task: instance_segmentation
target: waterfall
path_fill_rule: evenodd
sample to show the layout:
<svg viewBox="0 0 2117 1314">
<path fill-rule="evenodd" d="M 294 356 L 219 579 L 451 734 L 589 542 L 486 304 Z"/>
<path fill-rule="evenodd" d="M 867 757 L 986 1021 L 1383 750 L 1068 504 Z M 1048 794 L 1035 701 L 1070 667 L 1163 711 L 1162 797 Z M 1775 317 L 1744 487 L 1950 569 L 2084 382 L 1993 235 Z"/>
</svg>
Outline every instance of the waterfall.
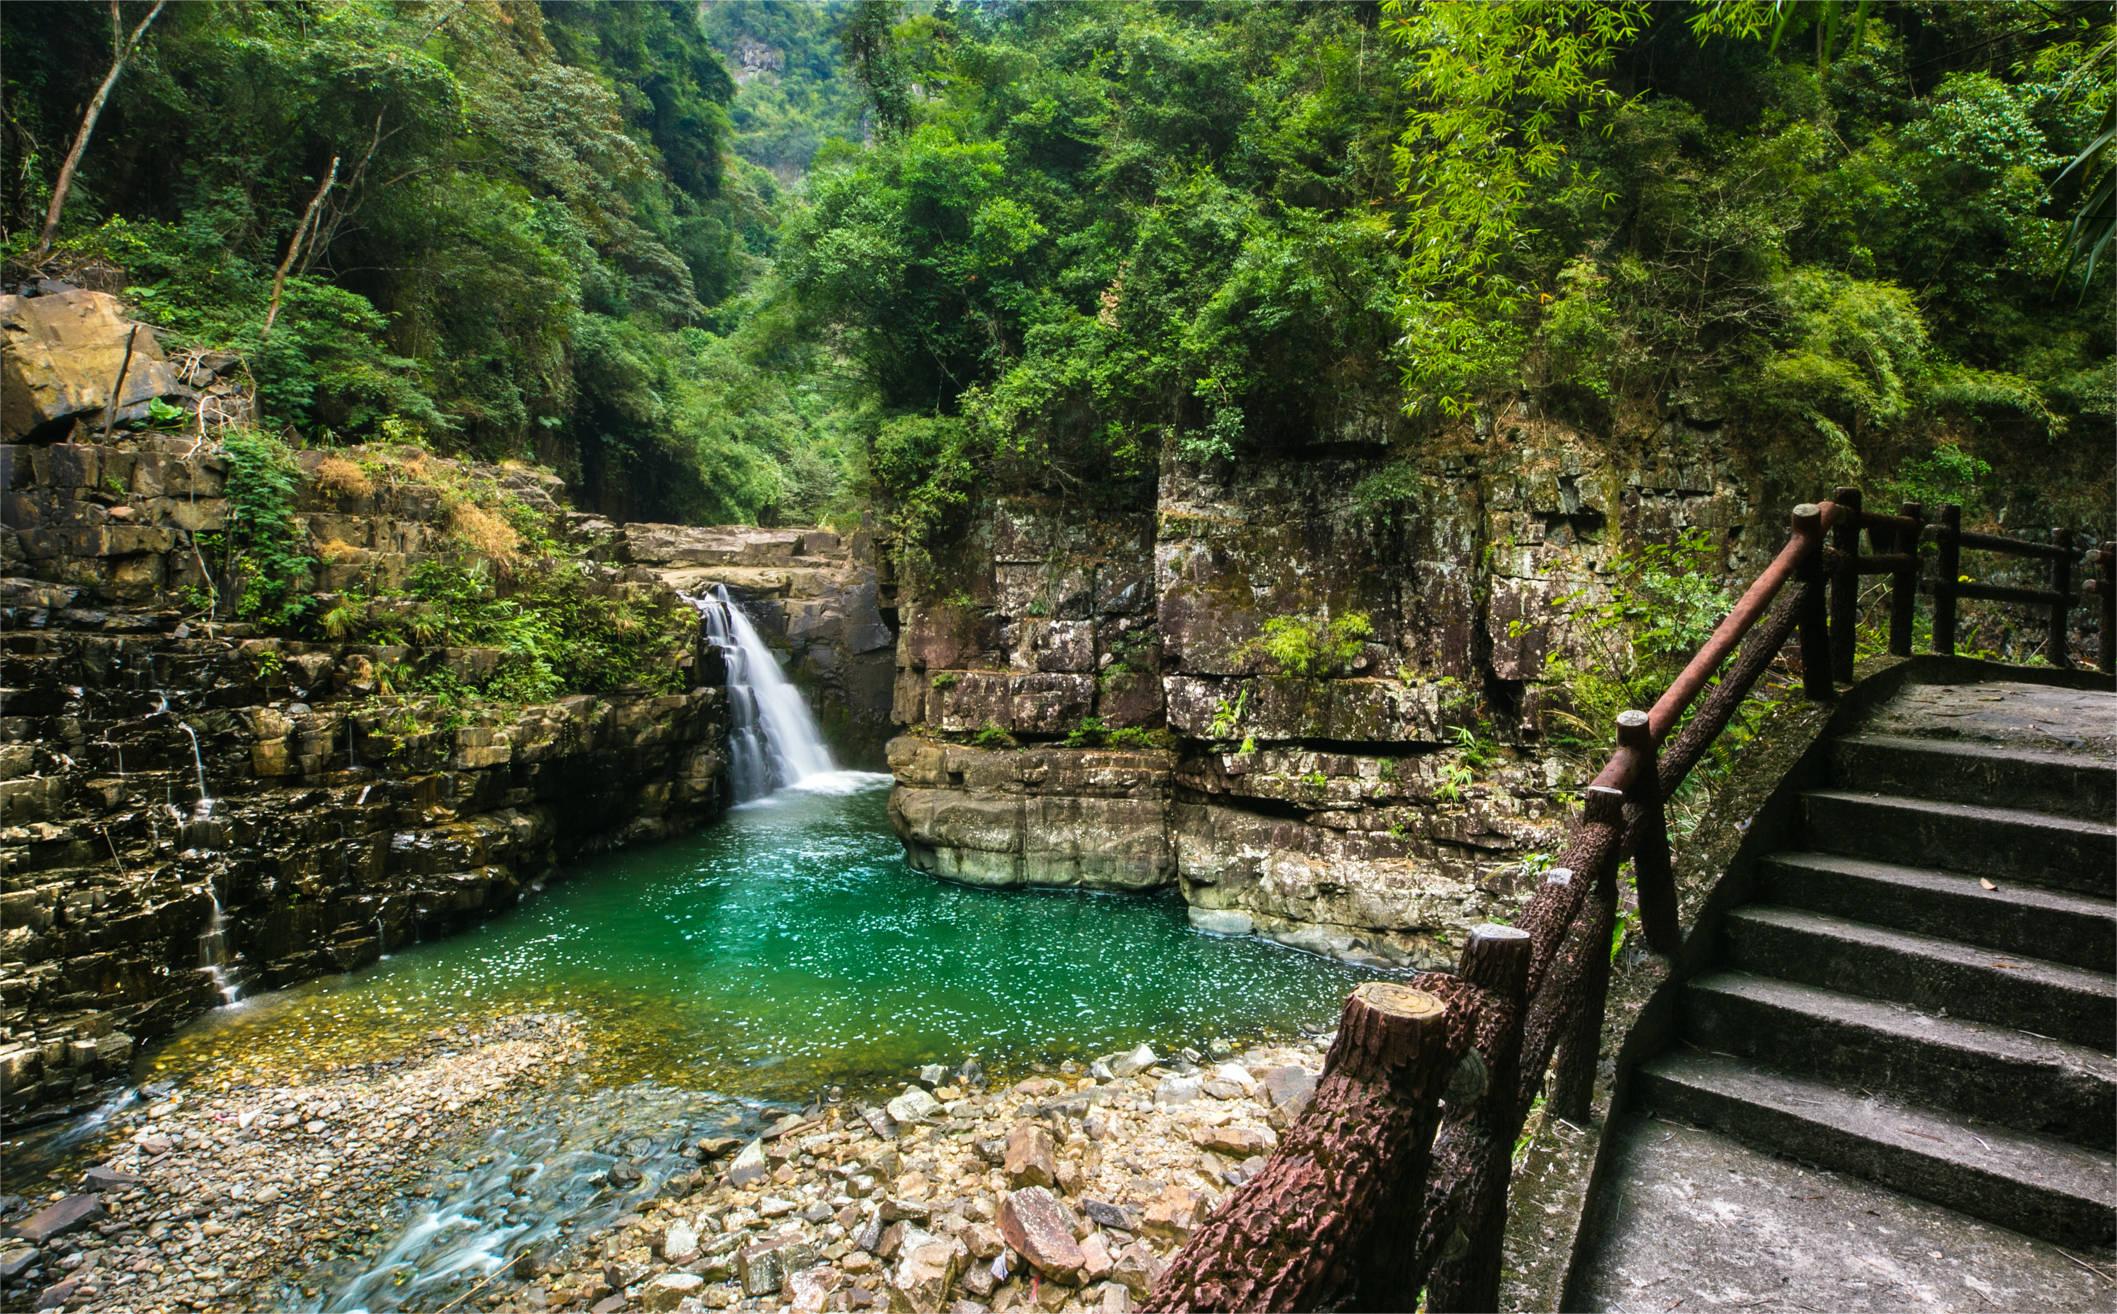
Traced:
<svg viewBox="0 0 2117 1314">
<path fill-rule="evenodd" d="M 201 969 L 207 973 L 222 996 L 225 1005 L 232 1005 L 239 1001 L 239 991 L 225 969 L 226 955 L 223 922 L 223 911 L 214 882 L 210 875 L 205 884 L 212 905 L 208 929 L 199 938 Z"/>
<path fill-rule="evenodd" d="M 688 599 L 701 615 L 705 638 L 720 652 L 725 663 L 729 716 L 729 776 L 733 794 L 740 801 L 754 799 L 779 789 L 838 774 L 812 713 L 742 609 L 732 599 L 724 586 L 716 586 L 711 594 Z"/>
</svg>

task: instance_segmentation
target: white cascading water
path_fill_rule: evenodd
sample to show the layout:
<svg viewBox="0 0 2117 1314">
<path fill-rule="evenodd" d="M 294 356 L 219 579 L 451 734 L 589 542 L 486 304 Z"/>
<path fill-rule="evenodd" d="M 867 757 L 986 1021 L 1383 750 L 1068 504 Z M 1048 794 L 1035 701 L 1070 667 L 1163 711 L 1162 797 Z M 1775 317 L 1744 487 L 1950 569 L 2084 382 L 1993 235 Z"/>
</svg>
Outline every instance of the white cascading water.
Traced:
<svg viewBox="0 0 2117 1314">
<path fill-rule="evenodd" d="M 725 663 L 729 707 L 730 785 L 738 802 L 759 798 L 778 789 L 836 780 L 840 776 L 813 716 L 798 690 L 791 684 L 752 623 L 721 585 L 710 594 L 688 599 L 701 615 L 705 638 L 719 650 Z"/>
<path fill-rule="evenodd" d="M 226 1005 L 233 1005 L 240 1000 L 240 990 L 228 972 L 223 910 L 210 874 L 205 882 L 211 909 L 208 926 L 199 936 L 200 969 L 209 976 Z M 162 693 L 156 711 L 170 716 L 187 736 L 193 755 L 199 795 L 193 814 L 193 822 L 203 822 L 211 817 L 215 803 L 208 789 L 200 740 L 196 731 L 185 722 L 175 716 L 166 693 Z"/>
</svg>

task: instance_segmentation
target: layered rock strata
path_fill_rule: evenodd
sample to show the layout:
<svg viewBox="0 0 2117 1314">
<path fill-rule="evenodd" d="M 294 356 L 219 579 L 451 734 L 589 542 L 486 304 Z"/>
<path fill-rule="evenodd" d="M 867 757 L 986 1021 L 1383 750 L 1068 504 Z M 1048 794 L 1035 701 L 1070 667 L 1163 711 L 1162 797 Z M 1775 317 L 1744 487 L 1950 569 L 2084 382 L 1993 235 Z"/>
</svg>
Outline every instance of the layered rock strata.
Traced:
<svg viewBox="0 0 2117 1314">
<path fill-rule="evenodd" d="M 11 1125 L 80 1105 L 102 1080 L 124 1074 L 133 1050 L 229 997 L 359 965 L 386 951 L 503 909 L 577 853 L 695 827 L 721 809 L 726 697 L 709 671 L 693 670 L 684 694 L 580 696 L 540 705 L 476 704 L 445 709 L 382 695 L 412 660 L 467 680 L 490 673 L 502 654 L 483 648 L 425 649 L 280 639 L 243 625 L 205 623 L 183 597 L 208 585 L 199 536 L 226 528 L 228 463 L 193 437 L 120 434 L 111 441 L 0 446 L 5 495 L 0 569 L 0 867 L 0 1107 Z M 315 481 L 325 454 L 305 452 L 295 527 L 317 559 L 320 589 L 393 582 L 450 545 L 449 510 L 432 483 L 379 481 L 364 491 Z M 470 475 L 504 484 L 516 499 L 558 514 L 556 481 L 527 470 L 484 466 Z M 586 566 L 598 589 L 659 589 L 613 568 Z"/>
<path fill-rule="evenodd" d="M 981 883 L 1179 889 L 1200 928 L 1263 935 L 1340 956 L 1425 965 L 1451 960 L 1457 931 L 1506 911 L 1528 890 L 1536 854 L 1551 844 L 1578 767 L 1548 742 L 1558 659 L 1584 659 L 1596 641 L 1574 617 L 1608 591 L 1612 555 L 1626 537 L 1664 541 L 1687 529 L 1703 530 L 1729 567 L 1775 548 L 1780 524 L 1752 524 L 1746 490 L 1757 482 L 1704 431 L 1673 425 L 1666 448 L 1702 453 L 1687 465 L 1593 448 L 1577 435 L 1522 426 L 1479 442 L 1332 443 L 1295 456 L 1211 469 L 1172 459 L 1137 510 L 1021 495 L 986 500 L 961 535 L 907 572 L 894 708 L 909 733 L 892 743 L 893 820 L 917 865 L 940 876 Z"/>
</svg>

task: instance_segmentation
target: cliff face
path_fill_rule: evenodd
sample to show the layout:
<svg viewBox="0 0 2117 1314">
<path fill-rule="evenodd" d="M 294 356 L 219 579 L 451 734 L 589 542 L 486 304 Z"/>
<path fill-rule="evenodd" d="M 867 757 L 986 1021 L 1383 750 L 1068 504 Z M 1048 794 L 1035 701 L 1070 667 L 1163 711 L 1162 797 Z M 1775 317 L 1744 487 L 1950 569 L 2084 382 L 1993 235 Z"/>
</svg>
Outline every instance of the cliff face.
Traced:
<svg viewBox="0 0 2117 1314">
<path fill-rule="evenodd" d="M 1336 955 L 1428 964 L 1453 958 L 1448 937 L 1515 904 L 1531 881 L 1524 858 L 1552 843 L 1574 768 L 1546 745 L 1549 657 L 1578 648 L 1558 600 L 1599 594 L 1619 529 L 1653 538 L 1703 528 L 1734 558 L 1768 552 L 1781 528 L 1775 516 L 1753 523 L 1745 490 L 1758 480 L 1706 430 L 1671 424 L 1666 448 L 1694 454 L 1686 464 L 1597 450 L 1574 434 L 1520 427 L 1486 441 L 1432 446 L 1409 458 L 1361 444 L 1219 470 L 1166 462 L 1151 507 L 1089 513 L 1052 498 L 994 497 L 906 594 L 894 706 L 910 732 L 891 743 L 894 821 L 917 865 L 940 876 L 979 883 L 1180 889 L 1200 927 L 1256 933 Z M 1270 652 L 1274 623 L 1338 649 L 1301 665 Z"/>
<path fill-rule="evenodd" d="M 250 992 L 349 967 L 513 905 L 521 891 L 586 850 L 676 833 L 718 815 L 726 729 L 717 675 L 694 668 L 682 694 L 581 696 L 529 706 L 484 702 L 447 710 L 381 694 L 413 658 L 466 678 L 490 671 L 501 654 L 485 648 L 428 649 L 277 639 L 244 625 L 205 623 L 177 600 L 205 580 L 195 536 L 225 528 L 227 462 L 188 437 L 120 435 L 111 440 L 0 447 L 4 487 L 0 738 L 0 1095 L 11 1123 L 74 1107 L 103 1079 L 124 1074 L 132 1049 L 224 1001 L 223 985 Z M 324 454 L 305 452 L 295 525 L 321 557 L 318 585 L 336 589 L 352 578 L 397 579 L 444 547 L 448 513 L 426 485 L 332 492 L 313 480 Z M 556 513 L 556 484 L 529 471 L 484 467 L 479 474 Z M 594 589 L 660 589 L 661 585 L 584 561 Z"/>
</svg>

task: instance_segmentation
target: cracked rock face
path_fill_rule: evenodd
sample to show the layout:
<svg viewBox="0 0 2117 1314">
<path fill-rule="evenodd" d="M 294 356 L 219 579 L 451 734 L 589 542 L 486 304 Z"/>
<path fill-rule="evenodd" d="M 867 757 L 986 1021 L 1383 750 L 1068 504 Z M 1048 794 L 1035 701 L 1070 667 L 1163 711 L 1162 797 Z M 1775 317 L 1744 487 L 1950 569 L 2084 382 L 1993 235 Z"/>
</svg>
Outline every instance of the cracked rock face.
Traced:
<svg viewBox="0 0 2117 1314">
<path fill-rule="evenodd" d="M 1523 859 L 1554 841 L 1577 768 L 1545 744 L 1553 659 L 1581 653 L 1565 600 L 1594 596 L 1619 531 L 1661 539 L 1694 527 L 1727 544 L 1731 574 L 1776 547 L 1777 525 L 1750 529 L 1747 489 L 1761 484 L 1710 432 L 1684 429 L 1655 440 L 1681 459 L 1616 451 L 1571 432 L 1524 422 L 1496 436 L 1390 447 L 1338 445 L 1218 470 L 1165 461 L 1157 486 L 1130 510 L 1027 495 L 993 495 L 973 511 L 966 532 L 901 586 L 894 716 L 908 731 L 891 743 L 892 821 L 919 869 L 966 884 L 1180 890 L 1200 930 L 1257 935 L 1351 959 L 1426 966 L 1452 962 L 1459 932 L 1514 905 L 1529 892 Z M 1299 671 L 1273 655 L 1267 641 L 1290 624 L 1319 628 L 1358 612 L 1366 629 Z M 1388 497 L 1362 492 L 1385 473 Z"/>
</svg>

